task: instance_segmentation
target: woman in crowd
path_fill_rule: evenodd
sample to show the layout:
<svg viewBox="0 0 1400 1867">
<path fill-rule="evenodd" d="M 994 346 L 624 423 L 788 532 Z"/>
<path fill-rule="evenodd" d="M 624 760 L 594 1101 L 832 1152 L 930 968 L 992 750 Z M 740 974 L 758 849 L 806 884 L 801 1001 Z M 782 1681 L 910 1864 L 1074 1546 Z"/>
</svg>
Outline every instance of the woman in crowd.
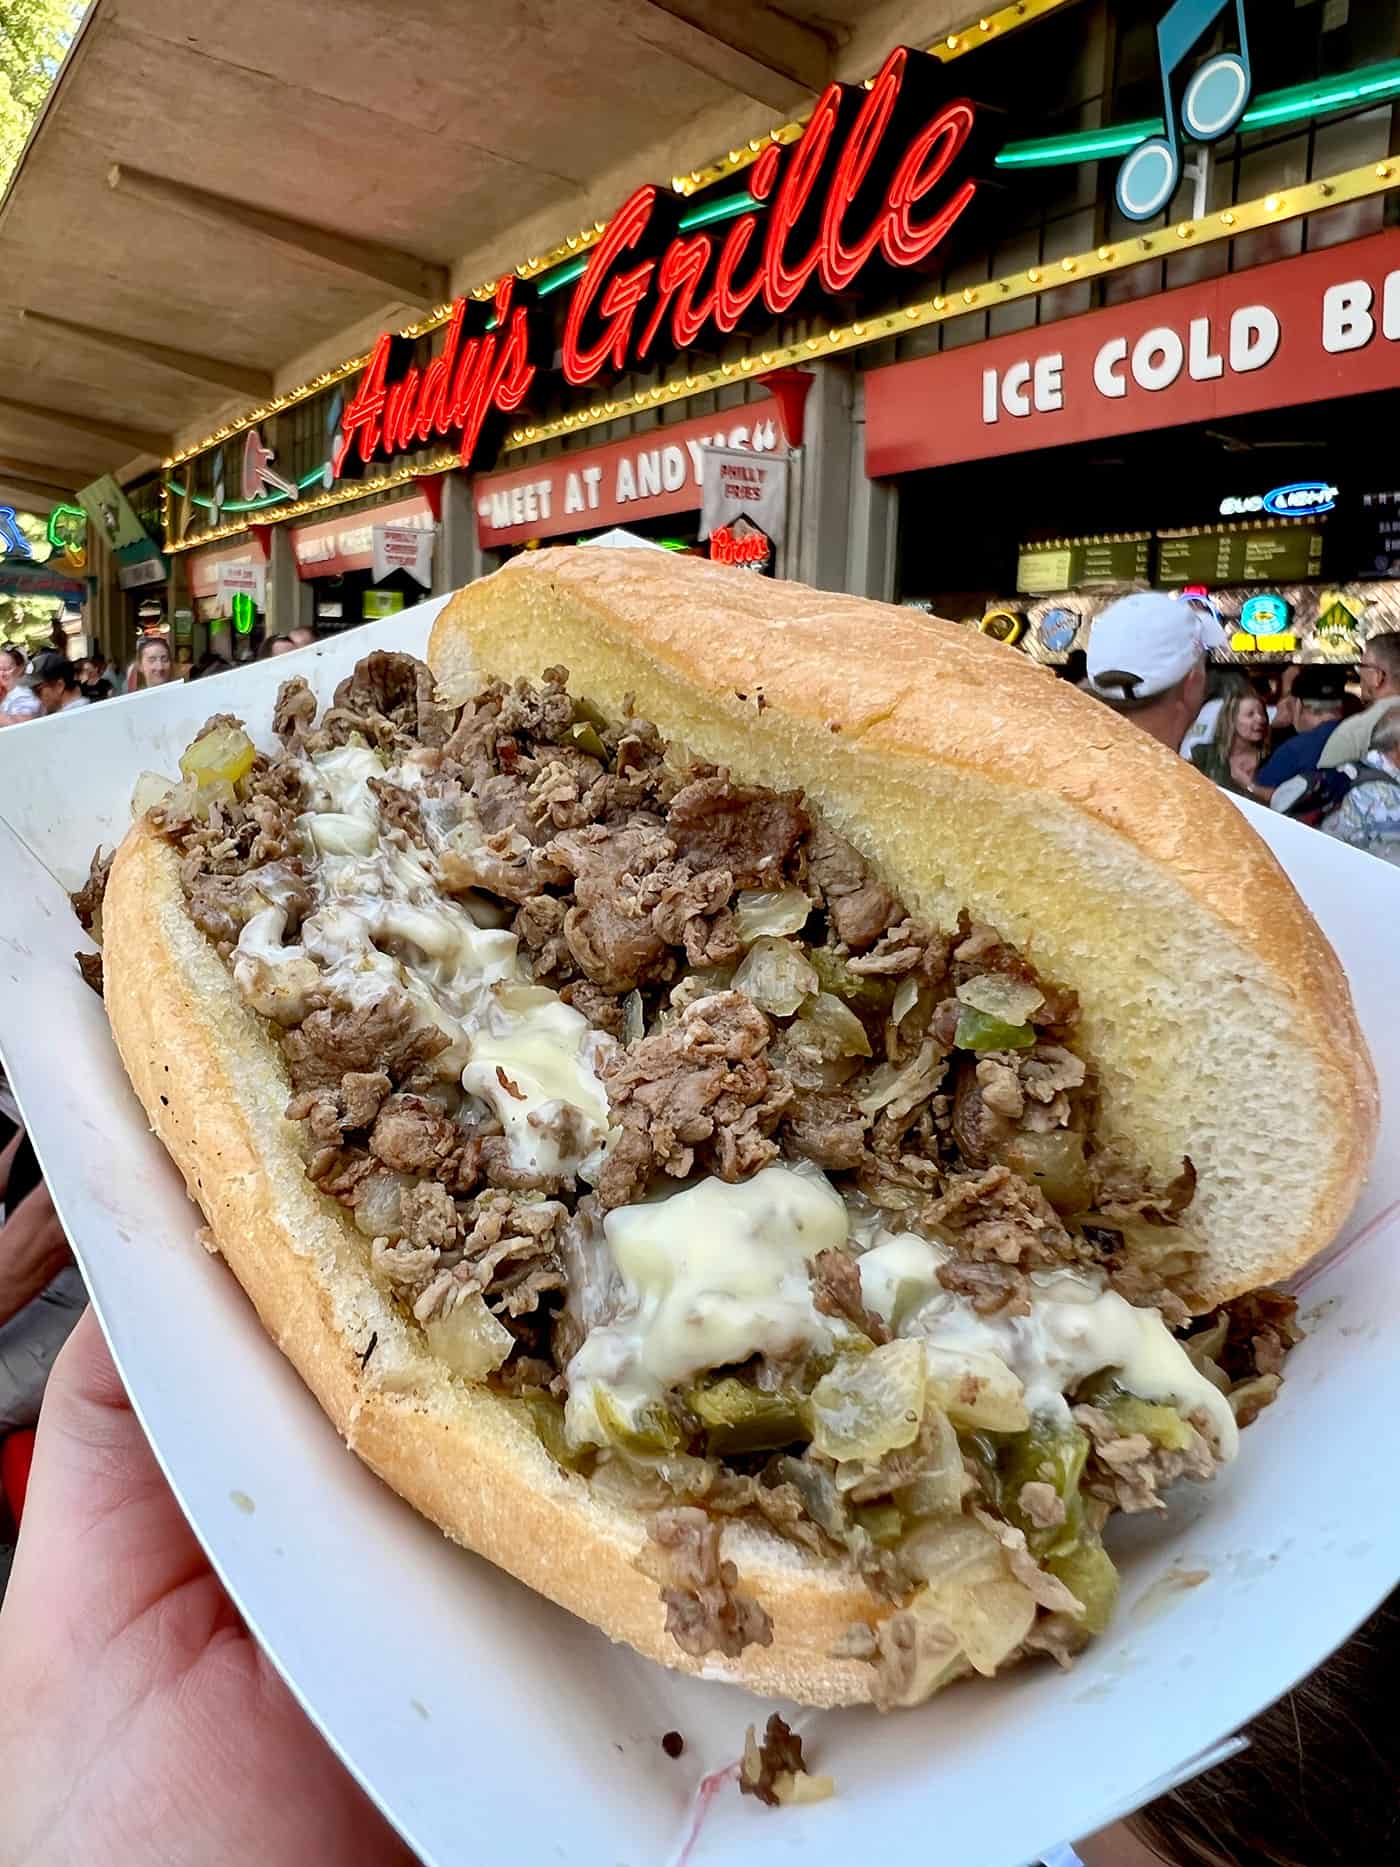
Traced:
<svg viewBox="0 0 1400 1867">
<path fill-rule="evenodd" d="M 128 692 L 166 684 L 175 678 L 170 645 L 165 636 L 145 636 L 139 644 L 131 673 L 128 678 Z"/>
<path fill-rule="evenodd" d="M 0 727 L 39 717 L 42 710 L 40 701 L 28 684 L 26 678 L 28 664 L 24 652 L 12 645 L 5 645 L 0 651 Z"/>
<path fill-rule="evenodd" d="M 1270 729 L 1267 708 L 1260 697 L 1252 689 L 1229 695 L 1222 704 L 1213 735 L 1205 745 L 1195 747 L 1190 754 L 1192 764 L 1223 788 L 1266 804 L 1271 792 L 1256 783 L 1257 771 L 1269 754 Z"/>
</svg>

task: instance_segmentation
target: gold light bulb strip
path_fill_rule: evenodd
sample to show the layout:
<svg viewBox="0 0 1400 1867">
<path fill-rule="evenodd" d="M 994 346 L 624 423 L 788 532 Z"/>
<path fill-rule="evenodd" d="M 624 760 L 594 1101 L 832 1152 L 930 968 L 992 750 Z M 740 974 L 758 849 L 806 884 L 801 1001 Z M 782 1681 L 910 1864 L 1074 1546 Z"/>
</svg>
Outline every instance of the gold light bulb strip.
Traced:
<svg viewBox="0 0 1400 1867">
<path fill-rule="evenodd" d="M 643 408 L 677 402 L 779 367 L 814 362 L 968 313 L 1035 296 L 1060 287 L 1072 278 L 1076 284 L 1179 252 L 1184 240 L 1205 246 L 1330 207 L 1392 191 L 1400 185 L 1400 161 L 1363 166 L 1328 179 L 1303 184 L 1204 217 L 1122 239 L 983 284 L 932 297 L 884 314 L 830 327 L 826 332 L 686 375 L 628 396 L 610 398 L 543 423 L 522 425 L 509 432 L 502 451 L 509 452 L 635 414 Z"/>
<path fill-rule="evenodd" d="M 164 460 L 165 468 L 176 466 L 361 370 L 369 359 L 364 352 L 278 395 Z M 932 55 L 947 63 L 1068 4 L 1072 0 L 1017 0 L 984 14 L 959 32 L 950 33 L 927 48 Z M 729 179 L 750 165 L 770 143 L 787 145 L 801 137 L 809 112 L 735 147 L 715 162 L 671 178 L 672 191 L 687 197 L 715 183 Z M 528 281 L 587 251 L 603 235 L 609 222 L 597 218 L 550 249 L 515 265 L 516 277 Z M 417 338 L 441 327 L 451 315 L 452 304 L 440 305 L 396 334 L 406 338 Z M 494 297 L 500 279 L 492 278 L 467 289 L 462 295 L 481 302 Z"/>
</svg>

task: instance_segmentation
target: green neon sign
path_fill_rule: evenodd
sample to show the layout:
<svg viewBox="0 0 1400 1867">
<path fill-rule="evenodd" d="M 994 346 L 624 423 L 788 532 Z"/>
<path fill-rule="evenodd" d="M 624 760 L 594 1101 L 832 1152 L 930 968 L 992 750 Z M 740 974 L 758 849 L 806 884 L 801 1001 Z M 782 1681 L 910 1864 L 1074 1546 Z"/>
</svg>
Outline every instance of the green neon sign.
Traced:
<svg viewBox="0 0 1400 1867">
<path fill-rule="evenodd" d="M 251 635 L 255 626 L 256 612 L 254 600 L 249 593 L 239 591 L 231 595 L 231 610 L 234 633 L 243 637 Z"/>
<path fill-rule="evenodd" d="M 1400 96 L 1400 59 L 1351 73 L 1267 93 L 1254 100 L 1238 124 L 1241 132 L 1271 128 L 1345 110 L 1376 104 Z M 1164 135 L 1164 120 L 1156 118 L 1067 135 L 1009 144 L 996 156 L 996 167 L 1008 170 L 1035 169 L 1104 160 L 1125 155 L 1145 139 Z"/>
</svg>

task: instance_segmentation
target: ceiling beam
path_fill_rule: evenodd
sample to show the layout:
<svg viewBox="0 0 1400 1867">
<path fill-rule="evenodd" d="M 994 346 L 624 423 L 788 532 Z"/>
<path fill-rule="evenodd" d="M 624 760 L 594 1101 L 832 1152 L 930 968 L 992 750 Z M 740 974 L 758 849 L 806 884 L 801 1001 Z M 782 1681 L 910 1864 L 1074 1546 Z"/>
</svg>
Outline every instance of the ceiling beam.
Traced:
<svg viewBox="0 0 1400 1867">
<path fill-rule="evenodd" d="M 118 163 L 109 168 L 108 185 L 122 196 L 163 212 L 175 212 L 226 234 L 232 231 L 245 239 L 392 291 L 399 300 L 428 309 L 446 302 L 450 295 L 449 268 L 418 257 L 339 233 Z"/>
<path fill-rule="evenodd" d="M 274 380 L 271 372 L 121 334 L 27 308 L 19 308 L 17 314 L 20 320 L 37 330 L 84 343 L 117 356 L 147 362 L 191 380 L 219 386 L 263 400 L 273 393 Z"/>
<path fill-rule="evenodd" d="M 173 443 L 170 435 L 126 426 L 0 395 L 0 409 L 75 432 L 138 453 L 162 456 L 170 451 Z"/>
<path fill-rule="evenodd" d="M 16 461 L 11 463 L 0 457 L 0 485 L 19 488 L 47 500 L 71 504 L 75 498 L 75 486 L 71 483 L 58 481 L 48 477 L 56 469 L 39 469 L 35 472 L 23 471 L 27 463 Z"/>
<path fill-rule="evenodd" d="M 826 36 L 814 27 L 762 3 L 736 7 L 728 0 L 647 0 L 633 11 L 633 30 L 739 93 L 774 110 L 789 110 L 802 95 L 819 93 L 831 77 L 834 48 Z"/>
<path fill-rule="evenodd" d="M 0 470 L 9 480 L 24 480 L 33 485 L 40 486 L 72 496 L 80 482 L 86 481 L 89 475 L 83 470 L 30 461 L 7 456 L 0 456 Z"/>
</svg>

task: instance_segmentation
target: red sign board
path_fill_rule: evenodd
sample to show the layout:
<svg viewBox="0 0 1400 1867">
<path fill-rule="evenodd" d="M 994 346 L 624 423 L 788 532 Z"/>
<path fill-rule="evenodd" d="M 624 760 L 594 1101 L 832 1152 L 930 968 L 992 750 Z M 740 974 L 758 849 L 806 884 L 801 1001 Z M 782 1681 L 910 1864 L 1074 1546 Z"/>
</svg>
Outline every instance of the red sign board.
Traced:
<svg viewBox="0 0 1400 1867">
<path fill-rule="evenodd" d="M 758 401 L 723 413 L 663 427 L 594 449 L 571 453 L 515 470 L 477 477 L 473 484 L 480 544 L 487 549 L 548 537 L 571 536 L 616 525 L 698 509 L 702 502 L 702 447 L 707 444 L 774 452 L 786 444 L 777 400 L 765 396 Z"/>
<path fill-rule="evenodd" d="M 429 499 L 420 491 L 406 498 L 345 517 L 305 524 L 292 530 L 291 541 L 299 576 L 304 580 L 324 579 L 349 572 L 371 569 L 374 563 L 373 536 L 375 528 L 387 526 L 432 532 L 436 527 Z"/>
<path fill-rule="evenodd" d="M 1400 230 L 949 352 L 874 371 L 866 379 L 866 467 L 874 478 L 961 462 L 1386 389 L 1400 385 Z"/>
<path fill-rule="evenodd" d="M 718 344 L 748 316 L 784 317 L 811 294 L 847 295 L 867 272 L 921 266 L 942 246 L 978 195 L 977 171 L 986 161 L 977 108 L 965 98 L 949 98 L 943 66 L 924 53 L 894 50 L 869 87 L 829 84 L 796 142 L 769 144 L 745 177 L 754 207 L 712 230 L 680 226 L 690 202 L 666 188 L 640 187 L 614 214 L 570 292 L 562 337 L 561 374 L 569 385 L 586 385 L 608 374 L 653 367 L 669 352 Z M 506 277 L 493 302 L 456 301 L 438 354 L 424 367 L 409 359 L 411 344 L 382 334 L 345 410 L 333 456 L 334 473 L 448 438 L 458 443 L 462 466 L 470 465 L 490 424 L 525 405 L 545 367 L 551 313 L 517 296 L 517 280 Z"/>
</svg>

